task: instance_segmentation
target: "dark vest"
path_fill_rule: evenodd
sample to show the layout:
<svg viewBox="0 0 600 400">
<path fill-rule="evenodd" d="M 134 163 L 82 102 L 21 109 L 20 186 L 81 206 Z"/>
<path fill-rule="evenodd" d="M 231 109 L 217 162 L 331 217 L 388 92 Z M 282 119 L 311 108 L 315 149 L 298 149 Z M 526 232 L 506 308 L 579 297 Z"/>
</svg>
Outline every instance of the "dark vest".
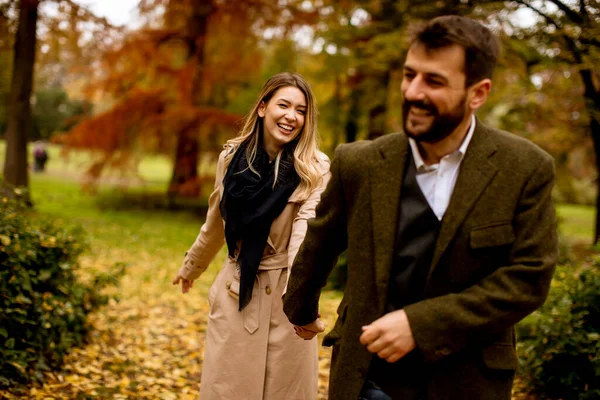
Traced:
<svg viewBox="0 0 600 400">
<path fill-rule="evenodd" d="M 410 148 L 400 197 L 398 228 L 394 255 L 388 287 L 388 294 L 386 312 L 394 311 L 423 299 L 425 283 L 430 266 L 441 223 L 430 207 L 416 180 L 416 169 Z M 380 386 L 394 399 L 418 400 L 424 397 L 423 391 L 425 386 L 423 379 L 426 374 L 423 370 L 424 366 L 418 355 L 412 352 L 396 363 L 390 364 L 375 355 L 367 378 Z"/>
<path fill-rule="evenodd" d="M 441 224 L 421 190 L 416 179 L 416 168 L 409 146 L 409 149 L 401 193 L 399 209 L 399 217 L 394 256 L 388 288 L 387 312 L 400 309 L 405 306 L 422 300 L 426 280 L 432 259 L 438 234 Z"/>
</svg>

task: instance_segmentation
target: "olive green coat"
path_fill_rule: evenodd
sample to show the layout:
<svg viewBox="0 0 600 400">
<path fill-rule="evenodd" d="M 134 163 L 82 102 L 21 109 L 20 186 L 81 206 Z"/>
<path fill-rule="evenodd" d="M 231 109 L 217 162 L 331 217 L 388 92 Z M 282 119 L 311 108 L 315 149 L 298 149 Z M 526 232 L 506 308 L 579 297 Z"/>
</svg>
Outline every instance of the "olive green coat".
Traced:
<svg viewBox="0 0 600 400">
<path fill-rule="evenodd" d="M 557 256 L 555 217 L 551 196 L 554 179 L 554 165 L 550 156 L 528 141 L 510 134 L 486 127 L 478 120 L 474 135 L 464 158 L 451 200 L 443 219 L 425 289 L 425 300 L 405 307 L 417 348 L 427 363 L 427 399 L 494 399 L 509 400 L 514 372 L 518 365 L 513 325 L 544 303 L 547 295 Z M 398 222 L 397 218 L 408 143 L 405 134 L 395 133 L 370 141 L 358 142 L 340 146 L 332 163 L 330 180 L 295 261 L 283 307 L 291 322 L 297 325 L 307 324 L 317 317 L 320 292 L 340 253 L 348 248 L 348 280 L 335 327 L 324 339 L 324 345 L 334 345 L 330 378 L 329 400 L 350 400 L 357 399 L 373 356 L 360 343 L 361 328 L 384 314 Z"/>
</svg>

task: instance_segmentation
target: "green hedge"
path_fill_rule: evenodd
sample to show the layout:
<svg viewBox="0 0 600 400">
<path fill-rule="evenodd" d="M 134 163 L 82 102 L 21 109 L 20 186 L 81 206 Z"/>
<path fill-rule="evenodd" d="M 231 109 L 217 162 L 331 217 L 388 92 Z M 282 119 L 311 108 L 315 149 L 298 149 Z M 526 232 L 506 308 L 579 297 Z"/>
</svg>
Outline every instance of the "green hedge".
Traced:
<svg viewBox="0 0 600 400">
<path fill-rule="evenodd" d="M 521 362 L 519 374 L 528 391 L 544 399 L 571 399 L 588 400 L 600 398 L 600 257 L 580 271 L 575 271 L 573 266 L 559 266 L 557 270 L 549 297 L 544 306 L 521 322 L 517 327 L 518 339 L 518 348 Z"/>
<path fill-rule="evenodd" d="M 77 259 L 87 247 L 85 235 L 81 228 L 67 227 L 63 223 L 35 214 L 18 201 L 0 198 L 0 387 L 14 386 L 34 380 L 43 381 L 43 372 L 59 368 L 65 355 L 71 348 L 82 344 L 90 327 L 87 321 L 87 314 L 110 300 L 100 292 L 107 285 L 116 284 L 123 271 L 123 265 L 116 265 L 117 270 L 91 277 L 85 284 L 80 277 Z"/>
</svg>

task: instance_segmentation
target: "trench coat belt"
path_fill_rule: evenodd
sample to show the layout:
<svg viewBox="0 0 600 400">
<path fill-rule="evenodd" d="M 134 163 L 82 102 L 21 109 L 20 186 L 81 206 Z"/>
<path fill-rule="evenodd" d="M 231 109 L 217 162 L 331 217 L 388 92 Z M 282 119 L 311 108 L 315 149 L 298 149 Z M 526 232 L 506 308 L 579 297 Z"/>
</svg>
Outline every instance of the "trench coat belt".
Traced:
<svg viewBox="0 0 600 400">
<path fill-rule="evenodd" d="M 288 252 L 286 251 L 281 252 L 272 254 L 268 254 L 268 249 L 263 256 L 260 263 L 258 270 L 270 270 L 286 268 L 288 267 Z M 237 263 L 237 252 L 236 257 L 232 257 L 228 256 L 228 260 L 233 263 Z"/>
<path fill-rule="evenodd" d="M 271 303 L 275 296 L 276 287 L 283 271 L 287 269 L 288 257 L 287 251 L 271 255 L 263 256 L 254 284 L 251 301 L 242 311 L 242 316 L 244 327 L 250 334 L 254 334 L 260 327 L 261 306 L 271 309 Z M 263 322 L 269 325 L 269 319 Z M 230 262 L 235 262 L 235 259 L 230 258 Z M 261 292 L 265 292 L 266 296 Z"/>
</svg>

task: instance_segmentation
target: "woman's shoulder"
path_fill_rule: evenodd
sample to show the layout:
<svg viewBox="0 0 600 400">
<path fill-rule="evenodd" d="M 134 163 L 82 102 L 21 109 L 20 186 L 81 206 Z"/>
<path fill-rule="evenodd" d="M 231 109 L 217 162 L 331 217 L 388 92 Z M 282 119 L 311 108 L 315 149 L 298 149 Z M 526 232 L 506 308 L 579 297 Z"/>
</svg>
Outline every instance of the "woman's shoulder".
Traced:
<svg viewBox="0 0 600 400">
<path fill-rule="evenodd" d="M 237 148 L 239 146 L 229 143 L 227 143 L 223 145 L 223 149 L 220 154 L 219 157 L 224 159 L 226 157 L 233 154 Z"/>
<path fill-rule="evenodd" d="M 318 170 L 324 175 L 329 172 L 330 166 L 330 160 L 328 156 L 324 153 L 318 150 L 317 149 L 315 156 L 316 163 L 315 164 Z"/>
<path fill-rule="evenodd" d="M 229 144 L 225 144 L 222 151 L 219 154 L 217 162 L 217 178 L 222 179 L 231 160 L 231 155 L 235 152 L 236 146 Z"/>
</svg>

